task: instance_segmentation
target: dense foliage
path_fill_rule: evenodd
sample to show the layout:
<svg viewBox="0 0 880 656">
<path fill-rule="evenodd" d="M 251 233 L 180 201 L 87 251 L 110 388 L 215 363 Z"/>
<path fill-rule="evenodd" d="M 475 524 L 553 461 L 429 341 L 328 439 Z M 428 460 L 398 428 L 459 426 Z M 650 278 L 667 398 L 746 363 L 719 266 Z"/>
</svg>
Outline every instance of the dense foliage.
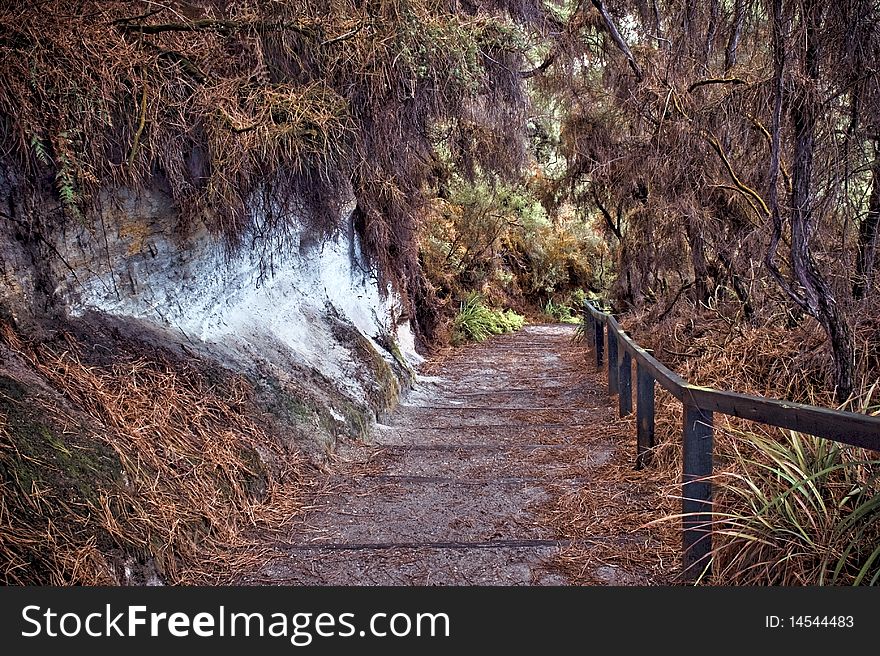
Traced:
<svg viewBox="0 0 880 656">
<path fill-rule="evenodd" d="M 691 380 L 701 384 L 823 404 L 845 404 L 858 411 L 877 413 L 880 372 L 880 311 L 876 291 L 880 178 L 877 119 L 880 114 L 880 79 L 872 63 L 880 50 L 880 7 L 869 1 L 821 2 L 810 0 L 615 1 L 607 2 L 578 3 L 565 38 L 550 52 L 540 88 L 567 100 L 559 145 L 568 165 L 563 180 L 577 205 L 591 207 L 615 259 L 614 279 L 606 294 L 641 338 Z M 719 421 L 716 460 L 720 497 L 716 506 L 716 581 L 743 583 L 877 583 L 877 455 L 796 434 Z M 661 396 L 661 433 L 670 438 L 680 431 L 679 410 Z M 678 467 L 678 442 L 670 439 L 657 450 L 658 466 Z"/>
<path fill-rule="evenodd" d="M 880 194 L 877 135 L 880 95 L 877 72 L 869 63 L 880 50 L 880 12 L 875 3 L 859 0 L 836 3 L 742 0 L 700 2 L 623 1 L 611 3 L 591 2 L 590 12 L 584 11 L 542 84 L 569 99 L 570 109 L 564 119 L 562 147 L 569 166 L 567 174 L 576 198 L 594 207 L 617 256 L 617 278 L 610 292 L 620 308 L 655 306 L 661 319 L 683 298 L 697 311 L 708 307 L 738 325 L 764 324 L 779 333 L 814 321 L 825 334 L 834 368 L 827 382 L 840 403 L 867 390 L 880 365 L 877 350 L 877 303 L 873 300 Z"/>
<path fill-rule="evenodd" d="M 267 267 L 285 252 L 286 238 L 307 216 L 313 230 L 332 230 L 339 221 L 341 205 L 356 201 L 355 223 L 379 270 L 409 298 L 423 332 L 430 337 L 436 327 L 435 302 L 418 264 L 416 231 L 438 169 L 436 151 L 441 145 L 449 164 L 469 176 L 477 169 L 495 175 L 515 175 L 524 160 L 523 123 L 527 102 L 520 76 L 529 33 L 540 30 L 550 16 L 529 1 L 460 3 L 434 0 L 309 0 L 305 2 L 105 2 L 57 0 L 43 3 L 7 2 L 0 7 L 0 138 L 6 182 L 17 194 L 12 203 L 26 205 L 26 189 L 52 184 L 61 202 L 58 217 L 30 217 L 28 228 L 38 232 L 49 222 L 80 219 L 101 201 L 100 191 L 117 186 L 165 188 L 179 206 L 182 228 L 202 220 L 236 247 L 246 238 L 256 241 Z"/>
</svg>

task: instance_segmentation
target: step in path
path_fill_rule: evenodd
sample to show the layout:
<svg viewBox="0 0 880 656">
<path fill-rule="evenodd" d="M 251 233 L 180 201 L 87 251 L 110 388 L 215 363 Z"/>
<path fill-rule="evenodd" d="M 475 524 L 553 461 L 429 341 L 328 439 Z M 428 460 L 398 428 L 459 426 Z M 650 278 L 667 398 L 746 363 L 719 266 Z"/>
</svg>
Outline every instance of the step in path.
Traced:
<svg viewBox="0 0 880 656">
<path fill-rule="evenodd" d="M 423 375 L 387 424 L 375 427 L 372 444 L 342 444 L 330 475 L 331 493 L 319 495 L 285 542 L 274 546 L 277 555 L 259 571 L 241 582 L 292 585 L 569 585 L 570 580 L 550 563 L 552 556 L 572 543 L 539 518 L 538 509 L 558 495 L 589 482 L 591 470 L 604 464 L 621 445 L 600 432 L 617 418 L 600 377 L 589 369 L 583 346 L 573 343 L 574 327 L 563 325 L 529 325 L 519 332 L 452 350 L 428 377 Z M 594 535 L 588 542 L 626 539 L 612 535 Z M 619 584 L 612 571 L 608 583 Z"/>
</svg>

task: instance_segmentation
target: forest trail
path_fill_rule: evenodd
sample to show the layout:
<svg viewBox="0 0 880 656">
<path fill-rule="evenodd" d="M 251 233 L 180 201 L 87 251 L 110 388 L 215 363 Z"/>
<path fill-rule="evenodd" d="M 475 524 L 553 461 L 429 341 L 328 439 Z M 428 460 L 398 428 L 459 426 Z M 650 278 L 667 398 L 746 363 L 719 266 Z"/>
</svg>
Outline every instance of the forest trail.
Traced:
<svg viewBox="0 0 880 656">
<path fill-rule="evenodd" d="M 530 325 L 520 331 L 456 349 L 429 364 L 426 373 L 388 422 L 375 428 L 372 444 L 343 444 L 332 467 L 330 491 L 317 495 L 284 544 L 273 545 L 275 555 L 260 571 L 243 575 L 239 583 L 294 585 L 493 585 L 646 584 L 659 582 L 656 573 L 638 564 L 638 551 L 656 548 L 647 537 L 614 514 L 627 515 L 634 486 L 596 472 L 626 458 L 632 447 L 631 429 L 617 417 L 601 376 L 587 363 L 584 346 L 572 342 L 573 325 Z M 583 513 L 594 514 L 602 533 L 573 534 L 559 509 L 564 496 Z M 559 567 L 568 554 L 578 565 L 574 582 L 571 567 Z M 651 494 L 639 494 L 642 506 L 652 508 Z M 583 508 L 591 499 L 601 501 L 593 510 Z"/>
</svg>

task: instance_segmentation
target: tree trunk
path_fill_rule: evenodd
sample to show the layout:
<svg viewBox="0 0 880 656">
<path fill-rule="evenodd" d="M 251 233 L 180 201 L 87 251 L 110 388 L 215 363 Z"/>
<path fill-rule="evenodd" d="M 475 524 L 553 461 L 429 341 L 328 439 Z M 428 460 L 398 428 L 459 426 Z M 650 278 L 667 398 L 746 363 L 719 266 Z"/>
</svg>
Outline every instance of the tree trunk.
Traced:
<svg viewBox="0 0 880 656">
<path fill-rule="evenodd" d="M 643 73 L 628 45 L 621 35 L 614 21 L 601 0 L 591 0 L 593 5 L 597 10 L 602 18 L 608 34 L 626 58 L 638 81 L 642 81 L 643 77 Z"/>
<path fill-rule="evenodd" d="M 743 27 L 745 14 L 746 0 L 735 0 L 735 6 L 733 23 L 725 54 L 725 72 L 727 72 L 736 65 L 739 43 Z"/>
<path fill-rule="evenodd" d="M 694 0 L 684 0 L 681 19 L 687 56 L 692 57 L 696 49 L 696 43 L 697 39 L 696 30 L 696 6 Z"/>
<path fill-rule="evenodd" d="M 741 305 L 743 312 L 744 319 L 750 322 L 754 317 L 754 309 L 751 302 L 747 288 L 742 279 L 736 271 L 731 258 L 726 252 L 720 252 L 719 258 L 726 270 L 735 294 Z"/>
<path fill-rule="evenodd" d="M 656 0 L 652 0 L 652 5 L 654 23 L 655 35 L 662 47 L 668 47 L 668 43 L 662 40 L 663 38 L 663 32 L 661 18 L 658 5 Z"/>
<path fill-rule="evenodd" d="M 708 64 L 711 57 L 718 28 L 719 13 L 720 11 L 718 0 L 711 0 L 706 35 L 704 46 L 704 63 Z"/>
<path fill-rule="evenodd" d="M 650 26 L 651 22 L 651 11 L 646 0 L 635 0 L 635 3 L 641 25 L 647 30 Z"/>
<path fill-rule="evenodd" d="M 772 224 L 772 234 L 765 263 L 772 276 L 790 299 L 819 322 L 828 337 L 832 352 L 835 392 L 838 402 L 843 403 L 850 397 L 854 384 L 854 345 L 851 330 L 835 299 L 830 286 L 820 272 L 809 247 L 816 223 L 813 213 L 811 183 L 815 145 L 815 131 L 819 116 L 820 100 L 817 93 L 821 55 L 820 50 L 824 5 L 817 0 L 804 0 L 802 7 L 803 36 L 797 38 L 804 46 L 800 59 L 801 71 L 790 80 L 795 86 L 792 97 L 788 103 L 794 136 L 794 146 L 791 180 L 790 245 L 790 264 L 794 280 L 790 281 L 784 276 L 775 262 L 776 252 L 781 237 L 782 221 L 778 200 L 778 176 L 780 169 L 782 95 L 785 87 L 786 41 L 786 18 L 783 14 L 783 0 L 773 0 L 771 7 L 774 65 L 773 87 L 774 94 L 768 200 Z"/>
<path fill-rule="evenodd" d="M 697 302 L 707 304 L 709 299 L 709 290 L 708 281 L 709 275 L 704 242 L 699 226 L 692 214 L 688 214 L 686 221 L 686 235 L 690 252 L 692 265 L 694 272 L 694 289 Z"/>
<path fill-rule="evenodd" d="M 816 0 L 805 0 L 803 7 L 803 21 L 805 25 L 805 47 L 802 59 L 802 78 L 793 98 L 790 111 L 794 135 L 794 147 L 792 171 L 791 224 L 791 264 L 794 275 L 803 292 L 802 300 L 805 310 L 820 322 L 831 343 L 835 374 L 835 391 L 838 402 L 844 402 L 852 393 L 854 382 L 854 346 L 851 331 L 837 304 L 830 286 L 820 272 L 810 250 L 810 242 L 816 224 L 813 214 L 811 183 L 815 145 L 815 130 L 819 113 L 819 104 L 815 91 L 819 79 L 820 45 L 824 5 Z"/>
<path fill-rule="evenodd" d="M 880 236 L 880 151 L 875 141 L 875 154 L 871 169 L 872 173 L 872 183 L 867 214 L 859 225 L 858 249 L 855 276 L 853 287 L 853 296 L 857 299 L 865 298 L 872 290 L 876 264 L 876 258 Z"/>
</svg>

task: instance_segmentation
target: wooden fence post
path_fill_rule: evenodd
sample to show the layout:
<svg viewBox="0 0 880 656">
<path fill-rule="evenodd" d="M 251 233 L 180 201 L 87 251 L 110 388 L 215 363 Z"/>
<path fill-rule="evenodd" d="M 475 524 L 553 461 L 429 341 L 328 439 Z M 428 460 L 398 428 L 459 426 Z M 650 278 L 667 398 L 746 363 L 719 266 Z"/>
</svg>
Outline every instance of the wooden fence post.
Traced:
<svg viewBox="0 0 880 656">
<path fill-rule="evenodd" d="M 712 475 L 713 413 L 685 403 L 684 408 L 683 445 L 682 505 L 683 523 L 683 558 L 682 577 L 687 580 L 694 580 L 709 569 L 711 554 L 712 491 L 711 482 L 707 477 Z"/>
<path fill-rule="evenodd" d="M 609 328 L 607 332 L 607 341 L 608 345 L 607 360 L 607 372 L 608 390 L 609 394 L 613 395 L 618 393 L 618 375 L 619 371 L 618 354 L 618 343 L 617 336 L 614 331 Z"/>
<path fill-rule="evenodd" d="M 637 361 L 636 365 L 637 373 L 637 445 L 636 468 L 641 469 L 645 464 L 649 451 L 654 445 L 655 410 L 654 405 L 654 379 L 648 371 Z"/>
<path fill-rule="evenodd" d="M 800 432 L 875 451 L 880 450 L 880 418 L 857 413 L 840 411 L 691 385 L 625 336 L 610 315 L 585 302 L 586 334 L 590 335 L 598 371 L 602 371 L 606 331 L 608 331 L 608 392 L 618 394 L 619 413 L 622 417 L 632 412 L 632 359 L 636 361 L 637 444 L 635 469 L 641 469 L 648 463 L 655 440 L 655 384 L 661 386 L 677 399 L 683 399 L 682 456 L 682 580 L 695 580 L 712 573 L 713 475 L 713 412 Z"/>
<path fill-rule="evenodd" d="M 619 410 L 619 416 L 624 417 L 628 415 L 632 412 L 632 376 L 631 355 L 627 349 L 623 348 L 620 354 L 620 361 L 618 373 L 618 384 L 619 396 L 618 400 Z"/>
</svg>

